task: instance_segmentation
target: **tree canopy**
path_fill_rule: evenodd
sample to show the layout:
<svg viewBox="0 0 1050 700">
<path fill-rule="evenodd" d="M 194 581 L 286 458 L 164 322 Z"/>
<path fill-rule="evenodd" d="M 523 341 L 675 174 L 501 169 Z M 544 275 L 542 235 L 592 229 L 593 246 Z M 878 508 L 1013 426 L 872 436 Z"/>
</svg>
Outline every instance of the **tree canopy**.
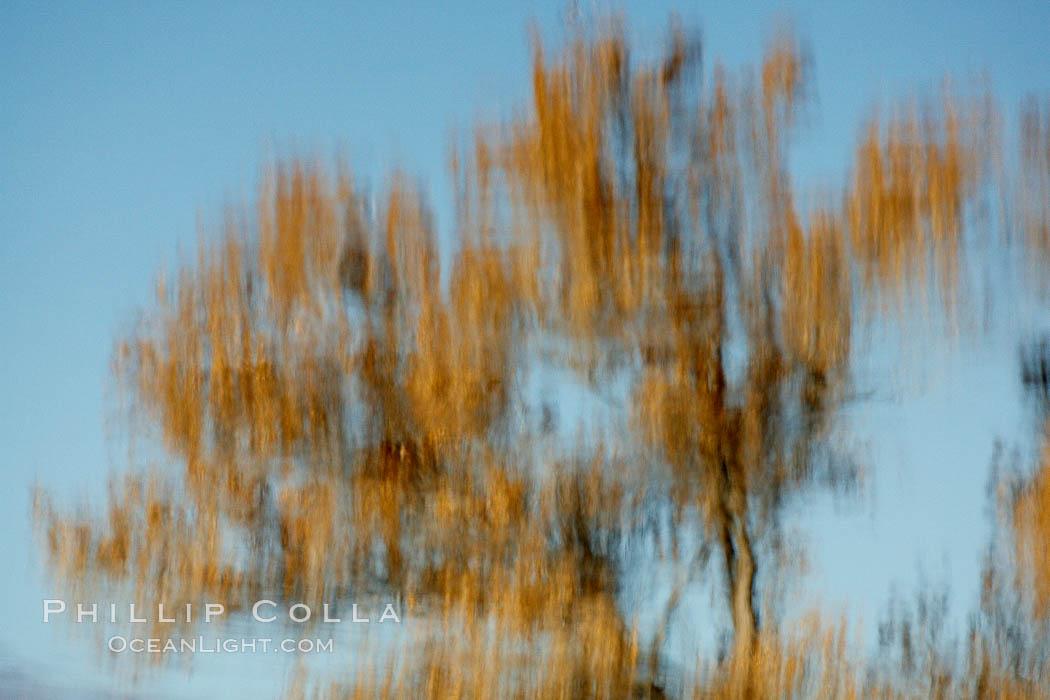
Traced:
<svg viewBox="0 0 1050 700">
<path fill-rule="evenodd" d="M 230 210 L 189 261 L 159 278 L 155 300 L 114 348 L 115 380 L 131 411 L 146 464 L 114 480 L 107 510 L 85 516 L 62 510 L 42 492 L 36 514 L 54 570 L 79 585 L 121 586 L 143 599 L 183 603 L 221 599 L 233 610 L 262 598 L 316 603 L 374 596 L 405 601 L 409 616 L 427 622 L 422 653 L 405 649 L 399 670 L 333 693 L 442 697 L 623 697 L 694 686 L 703 697 L 891 691 L 847 668 L 842 630 L 815 623 L 812 629 L 782 630 L 772 603 L 783 568 L 782 510 L 810 492 L 846 485 L 857 476 L 836 418 L 855 396 L 852 337 L 880 308 L 931 302 L 950 313 L 966 292 L 965 267 L 978 203 L 1004 194 L 1031 249 L 1046 251 L 1050 173 L 1048 112 L 1034 103 L 1025 111 L 1019 177 L 1002 180 L 996 109 L 983 91 L 912 103 L 863 127 L 846 181 L 816 199 L 799 196 L 788 157 L 805 110 L 812 108 L 811 58 L 791 33 L 776 36 L 758 67 L 737 72 L 704 61 L 699 36 L 674 26 L 656 58 L 641 60 L 618 22 L 576 33 L 556 52 L 535 39 L 528 106 L 503 123 L 482 125 L 450 149 L 456 226 L 438 232 L 423 189 L 401 174 L 377 192 L 359 186 L 351 171 L 293 157 L 265 169 L 253 211 Z M 661 661 L 667 624 L 681 616 L 680 597 L 701 581 L 716 581 L 732 641 L 714 676 L 689 669 L 676 679 Z M 1050 608 L 1046 469 L 1017 487 L 1007 527 L 1016 532 L 1020 584 L 1032 575 L 1036 620 Z M 679 574 L 657 631 L 642 640 L 621 596 L 641 551 L 668 557 Z M 537 395 L 535 382 L 548 376 L 610 406 L 599 424 L 573 433 L 581 401 Z M 1045 669 L 1014 673 L 994 668 L 1018 688 L 1048 687 Z M 988 682 L 993 656 L 959 684 Z"/>
</svg>

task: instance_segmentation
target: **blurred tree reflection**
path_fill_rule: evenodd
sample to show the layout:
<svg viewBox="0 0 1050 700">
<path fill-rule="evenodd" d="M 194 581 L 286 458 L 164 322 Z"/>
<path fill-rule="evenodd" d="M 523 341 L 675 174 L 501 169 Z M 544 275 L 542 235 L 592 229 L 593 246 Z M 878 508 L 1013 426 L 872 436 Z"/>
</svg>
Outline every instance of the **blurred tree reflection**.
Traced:
<svg viewBox="0 0 1050 700">
<path fill-rule="evenodd" d="M 398 175 L 371 201 L 348 173 L 296 159 L 266 170 L 253 215 L 228 214 L 222 235 L 210 236 L 171 281 L 162 276 L 153 305 L 115 347 L 115 372 L 146 443 L 162 447 L 162 458 L 113 482 L 107 512 L 85 516 L 59 508 L 40 492 L 36 516 L 55 573 L 79 586 L 126 586 L 138 599 L 181 604 L 212 599 L 240 609 L 261 598 L 307 602 L 400 598 L 416 619 L 434 622 L 394 666 L 370 669 L 341 694 L 417 697 L 625 697 L 691 688 L 701 697 L 894 695 L 894 684 L 848 657 L 846 627 L 812 617 L 796 629 L 783 629 L 771 603 L 791 557 L 779 526 L 784 508 L 813 490 L 849 486 L 857 473 L 834 441 L 837 412 L 851 395 L 852 337 L 870 302 L 894 298 L 926 304 L 931 288 L 946 309 L 957 303 L 968 217 L 997 157 L 991 103 L 950 94 L 863 129 L 849 180 L 819 208 L 799 205 L 787 157 L 810 91 L 810 57 L 791 34 L 777 36 L 758 69 L 732 74 L 720 65 L 704 67 L 699 38 L 674 26 L 660 56 L 647 62 L 634 56 L 619 22 L 578 33 L 557 53 L 534 41 L 531 105 L 505 124 L 481 126 L 450 158 L 457 216 L 449 260 L 439 259 L 439 236 L 420 188 Z M 721 663 L 671 679 L 660 661 L 683 592 L 707 579 L 720 585 L 732 640 Z M 1015 582 L 1033 593 L 1037 618 L 1049 609 L 1050 478 L 1041 472 L 1016 493 L 1012 521 L 1023 566 Z M 668 540 L 678 578 L 646 651 L 623 591 L 638 552 L 662 552 Z M 554 409 L 529 394 L 530 378 L 578 376 L 582 393 L 614 398 L 608 423 L 585 437 L 558 430 Z M 1046 246 L 1047 121 L 1034 106 L 1025 115 L 1024 210 L 1032 246 Z M 1046 690 L 1046 676 L 1013 672 L 997 658 L 994 690 L 985 671 L 931 682 L 928 693 L 1001 694 Z M 886 626 L 887 646 L 934 617 Z M 977 630 L 970 659 L 985 664 L 992 638 Z"/>
</svg>

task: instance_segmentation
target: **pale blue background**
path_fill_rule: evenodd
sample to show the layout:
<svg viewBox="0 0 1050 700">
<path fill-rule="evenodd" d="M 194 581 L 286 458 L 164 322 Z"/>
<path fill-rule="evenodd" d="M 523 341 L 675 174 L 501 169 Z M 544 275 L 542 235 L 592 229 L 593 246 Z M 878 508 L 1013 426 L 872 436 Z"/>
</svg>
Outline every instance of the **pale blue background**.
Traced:
<svg viewBox="0 0 1050 700">
<path fill-rule="evenodd" d="M 224 202 L 249 202 L 260 165 L 277 153 L 348 154 L 355 169 L 377 182 L 399 164 L 431 185 L 440 224 L 450 223 L 444 161 L 450 127 L 469 127 L 476 116 L 502 116 L 526 98 L 529 84 L 527 22 L 535 18 L 550 38 L 564 23 L 562 4 L 537 2 L 384 2 L 364 3 L 36 3 L 4 2 L 0 8 L 0 440 L 4 487 L 0 494 L 0 684 L 17 681 L 40 691 L 74 681 L 82 689 L 111 687 L 91 653 L 95 642 L 68 643 L 38 621 L 43 589 L 29 535 L 29 492 L 34 479 L 72 494 L 100 496 L 106 475 L 123 454 L 105 442 L 109 350 L 116 332 L 148 298 L 156 268 L 195 246 L 197 216 L 213 217 Z M 851 610 L 873 625 L 893 583 L 910 592 L 920 563 L 930 576 L 951 581 L 957 608 L 969 607 L 976 589 L 979 556 L 986 539 L 983 492 L 994 438 L 1024 447 L 1032 426 L 1019 398 L 1014 336 L 993 342 L 965 338 L 949 348 L 916 324 L 900 337 L 873 338 L 872 382 L 891 375 L 894 382 L 851 413 L 872 478 L 871 496 L 858 506 L 836 510 L 820 500 L 790 522 L 813 536 L 807 598 Z M 815 186 L 839 181 L 861 124 L 874 105 L 903 94 L 936 90 L 947 71 L 964 78 L 986 70 L 1009 115 L 1026 91 L 1050 88 L 1050 2 L 960 4 L 948 1 L 857 3 L 623 3 L 634 30 L 645 38 L 660 37 L 671 9 L 705 33 L 705 55 L 735 67 L 758 60 L 765 39 L 779 18 L 789 17 L 808 42 L 815 60 L 815 102 L 794 158 L 799 175 Z M 192 679 L 164 676 L 140 687 L 147 694 L 208 695 L 218 689 L 276 693 L 284 672 L 256 660 L 208 667 Z M 584 13 L 606 5 L 583 2 Z"/>
</svg>

